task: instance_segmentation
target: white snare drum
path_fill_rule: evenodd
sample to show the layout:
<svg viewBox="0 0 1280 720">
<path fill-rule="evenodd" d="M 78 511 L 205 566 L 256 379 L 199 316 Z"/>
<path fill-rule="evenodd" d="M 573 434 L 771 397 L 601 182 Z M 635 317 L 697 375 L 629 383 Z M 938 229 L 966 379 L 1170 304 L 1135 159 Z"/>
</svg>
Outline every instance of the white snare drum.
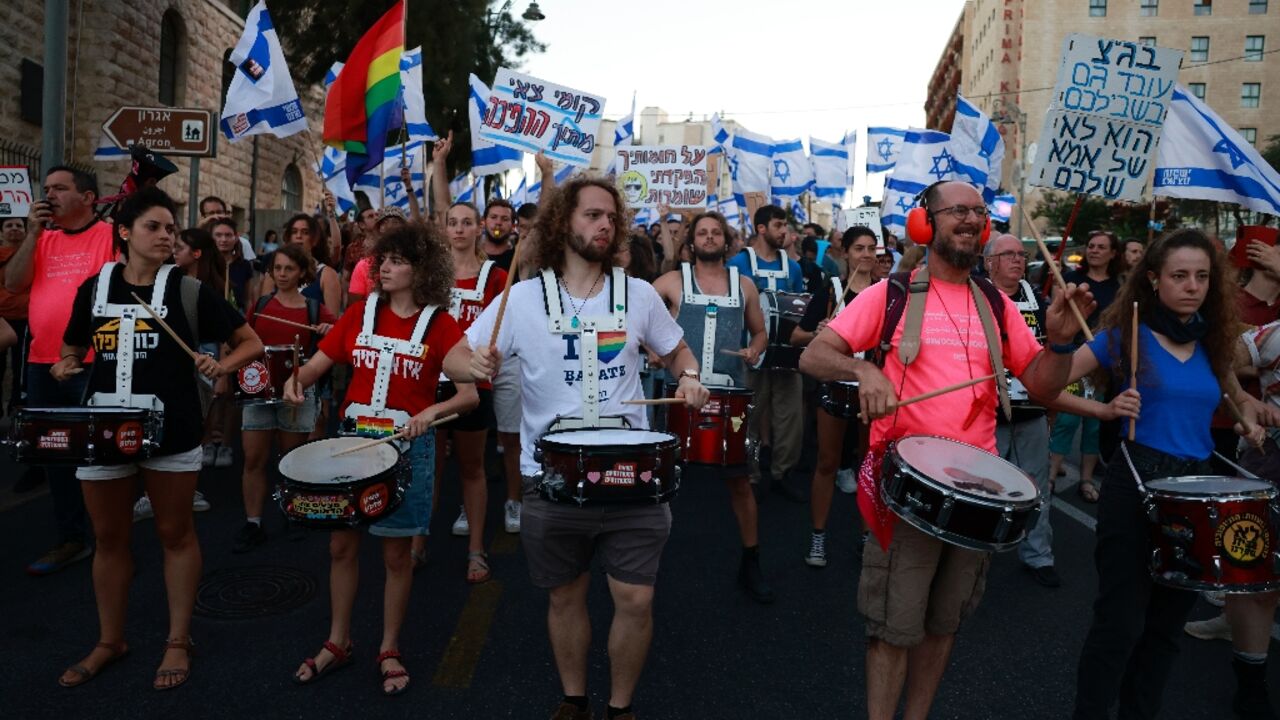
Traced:
<svg viewBox="0 0 1280 720">
<path fill-rule="evenodd" d="M 550 431 L 537 441 L 534 457 L 543 467 L 538 490 L 549 500 L 580 505 L 593 504 L 644 503 L 653 504 L 667 502 L 679 491 L 680 471 L 677 465 L 679 439 L 670 433 L 628 428 L 580 428 Z"/>
<path fill-rule="evenodd" d="M 335 453 L 369 442 L 365 437 L 339 437 L 308 442 L 285 454 L 278 464 L 283 481 L 274 496 L 286 516 L 302 525 L 320 528 L 343 528 L 374 522 L 390 516 L 400 504 L 412 476 L 410 466 L 393 443 L 386 443 L 336 457 Z"/>
</svg>

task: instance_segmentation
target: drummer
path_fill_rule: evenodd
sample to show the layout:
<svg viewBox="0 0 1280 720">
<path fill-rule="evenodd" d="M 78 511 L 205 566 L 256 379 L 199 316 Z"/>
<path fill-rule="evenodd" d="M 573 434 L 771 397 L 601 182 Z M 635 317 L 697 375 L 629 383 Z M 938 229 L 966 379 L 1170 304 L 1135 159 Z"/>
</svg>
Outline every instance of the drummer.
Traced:
<svg viewBox="0 0 1280 720">
<path fill-rule="evenodd" d="M 871 421 L 871 450 L 881 457 L 889 440 L 907 434 L 944 435 L 995 454 L 995 397 L 1007 408 L 1003 383 L 986 382 L 895 410 L 897 400 L 993 373 L 1006 366 L 1029 386 L 1052 392 L 1065 386 L 1070 354 L 1043 352 L 1016 307 L 985 280 L 970 278 L 989 225 L 988 212 L 979 191 L 964 182 L 942 182 L 927 188 L 908 222 L 917 229 L 911 240 L 932 245 L 929 266 L 913 272 L 909 286 L 897 286 L 895 308 L 906 308 L 885 333 L 889 282 L 879 283 L 858 294 L 801 355 L 800 369 L 822 382 L 857 380 L 863 422 Z M 891 516 L 863 513 L 874 539 L 865 543 L 858 598 L 869 638 L 867 654 L 868 711 L 872 720 L 892 718 L 906 682 L 905 718 L 926 718 L 960 625 L 976 608 L 984 589 L 990 555 L 948 544 L 901 522 L 894 531 Z M 1074 297 L 1086 313 L 1093 305 L 1086 288 L 1071 288 L 1057 297 L 1046 313 L 1046 333 L 1051 342 L 1068 344 L 1078 329 L 1063 300 Z M 849 357 L 852 352 L 874 349 L 887 340 L 882 370 L 876 363 Z M 900 598 L 920 598 L 914 603 L 890 602 Z"/>
<path fill-rule="evenodd" d="M 412 581 L 411 538 L 428 532 L 434 469 L 434 433 L 427 428 L 438 418 L 470 410 L 479 403 L 472 384 L 466 376 L 456 397 L 441 404 L 434 401 L 444 353 L 462 337 L 456 323 L 447 311 L 453 270 L 450 256 L 434 225 L 411 224 L 381 236 L 371 251 L 371 286 L 375 289 L 366 300 L 351 307 L 321 341 L 317 352 L 285 386 L 285 400 L 299 406 L 307 400 L 303 393 L 336 363 L 351 364 L 352 374 L 343 409 L 344 423 L 388 434 L 397 426 L 408 434 L 407 453 L 413 476 L 399 508 L 389 517 L 370 526 L 368 532 L 381 538 L 385 569 L 383 633 L 377 663 L 384 695 L 395 695 L 407 690 L 410 678 L 399 653 L 399 634 L 407 611 Z M 297 684 L 309 684 L 352 661 L 351 620 L 358 580 L 360 531 L 336 530 L 330 536 L 331 626 L 322 650 L 302 663 L 293 676 Z M 386 387 L 379 387 L 376 378 L 388 362 L 392 365 Z"/>
<path fill-rule="evenodd" d="M 133 464 L 79 467 L 77 471 L 97 540 L 93 578 L 100 627 L 97 647 L 58 678 L 64 688 L 82 684 L 129 651 L 125 636 L 128 590 L 135 571 L 130 545 L 132 510 L 139 475 L 151 502 L 164 555 L 164 579 L 168 600 L 168 640 L 152 686 L 162 691 L 184 684 L 190 675 L 192 642 L 190 624 L 201 568 L 201 555 L 192 517 L 193 495 L 201 465 L 202 414 L 195 370 L 211 379 L 233 372 L 263 352 L 259 339 L 215 289 L 191 279 L 170 263 L 176 235 L 176 205 L 166 193 L 150 186 L 128 197 L 113 214 L 115 238 L 125 263 L 109 263 L 79 286 L 64 336 L 60 359 L 49 371 L 59 383 L 84 370 L 83 361 L 91 346 L 97 355 L 88 383 L 90 406 L 139 408 L 164 412 L 159 446 L 148 457 Z M 228 344 L 234 349 L 219 361 L 205 354 L 189 355 L 201 340 Z M 172 336 L 142 307 L 135 295 L 167 318 L 164 324 L 178 335 Z"/>
<path fill-rule="evenodd" d="M 242 489 L 246 521 L 233 538 L 232 553 L 245 553 L 264 543 L 268 537 L 262 525 L 263 505 L 267 490 L 266 466 L 274 440 L 281 456 L 303 443 L 315 428 L 318 409 L 313 388 L 307 388 L 307 401 L 297 407 L 283 404 L 249 404 L 242 408 L 242 443 L 244 454 Z M 318 339 L 331 329 L 336 319 L 326 306 L 314 298 L 303 296 L 298 287 L 315 281 L 315 262 L 300 245 L 288 244 L 282 246 L 270 256 L 274 291 L 258 299 L 247 320 L 266 346 L 296 347 L 301 359 L 313 356 Z M 268 377 L 267 381 L 283 389 L 283 379 Z M 268 373 L 280 367 L 267 364 Z M 315 332 L 298 325 L 316 327 Z"/>
<path fill-rule="evenodd" d="M 1026 404 L 1011 406 L 1012 418 L 1007 420 L 1002 413 L 997 413 L 996 441 L 999 455 L 1019 467 L 1033 479 L 1041 497 L 1051 498 L 1052 486 L 1048 463 L 1049 429 L 1045 411 L 1042 406 Z M 1046 300 L 1024 277 L 1028 255 L 1018 237 L 1003 233 L 987 243 L 984 249 L 984 263 L 991 282 L 1008 296 L 1039 340 L 1043 342 Z M 1057 588 L 1062 584 L 1054 566 L 1050 513 L 1045 509 L 1018 549 L 1019 559 L 1035 581 L 1046 587 Z M 1021 384 L 1014 378 L 1010 384 Z"/>
<path fill-rule="evenodd" d="M 1102 318 L 1099 335 L 1072 355 L 1070 380 L 1100 371 L 1119 392 L 1106 404 L 1064 393 L 1056 395 L 1055 408 L 1100 419 L 1137 418 L 1136 442 L 1122 442 L 1121 451 L 1110 463 L 1099 501 L 1096 560 L 1099 588 L 1078 669 L 1074 719 L 1107 718 L 1118 700 L 1120 717 L 1155 717 L 1159 713 L 1164 687 L 1179 647 L 1179 634 L 1196 601 L 1196 592 L 1154 584 L 1146 568 L 1151 552 L 1141 483 L 1161 477 L 1212 474 L 1210 421 L 1225 391 L 1242 405 L 1246 422 L 1235 429 L 1257 447 L 1265 440 L 1265 432 L 1254 420 L 1255 407 L 1236 380 L 1233 368 L 1236 339 L 1234 293 L 1221 252 L 1201 230 L 1184 228 L 1156 241 L 1131 272 Z M 1130 387 L 1130 356 L 1133 334 L 1132 305 L 1140 307 L 1137 389 Z"/>
<path fill-rule="evenodd" d="M 816 412 L 816 427 L 818 456 L 811 486 L 810 507 L 812 527 L 809 549 L 804 561 L 811 567 L 825 567 L 827 563 L 826 542 L 826 528 L 837 479 L 842 479 L 841 487 L 852 493 L 855 489 L 853 468 L 847 469 L 844 459 L 858 456 L 865 443 L 865 425 L 855 424 L 854 442 L 847 442 L 849 426 L 847 418 L 833 416 L 824 406 Z M 830 284 L 814 297 L 794 332 L 793 337 L 805 342 L 811 341 L 853 298 L 873 284 L 877 245 L 883 248 L 874 231 L 864 226 L 854 226 L 846 229 L 841 239 L 842 251 L 847 260 L 845 277 L 831 277 Z"/>
<path fill-rule="evenodd" d="M 627 240 L 627 208 L 614 183 L 600 178 L 578 175 L 543 199 L 535 227 L 535 256 L 520 263 L 544 269 L 540 275 L 512 286 L 496 341 L 490 345 L 501 303 L 490 304 L 448 356 L 445 366 L 452 378 L 469 371 L 477 380 L 491 379 L 511 356 L 519 355 L 523 396 L 520 467 L 526 483 L 521 538 L 534 584 L 550 591 L 548 626 L 564 697 L 554 716 L 560 720 L 588 720 L 593 717 L 586 686 L 591 630 L 587 600 L 593 554 L 602 556 L 615 609 L 610 632 L 611 688 L 608 717 L 630 717 L 632 698 L 651 641 L 653 597 L 660 557 L 671 529 L 671 509 L 665 504 L 601 508 L 554 503 L 539 496 L 535 482 L 541 467 L 533 455 L 535 443 L 558 421 L 559 427 L 648 426 L 643 406 L 623 405 L 621 401 L 641 399 L 641 345 L 656 351 L 679 379 L 676 395 L 697 411 L 706 401 L 709 393 L 700 382 L 699 366 L 652 286 L 612 268 L 612 259 Z M 588 324 L 615 327 L 620 314 L 622 331 L 610 331 L 594 354 L 585 352 L 583 330 Z M 597 396 L 584 402 L 583 383 L 587 377 L 598 380 Z M 558 317 L 549 318 L 547 307 L 562 307 Z"/>
<path fill-rule="evenodd" d="M 689 224 L 685 242 L 695 260 L 659 277 L 653 285 L 684 333 L 685 344 L 700 351 L 700 367 L 712 369 L 702 375 L 708 386 L 744 387 L 745 368 L 756 366 L 767 343 L 762 313 L 756 288 L 750 280 L 740 276 L 738 269 L 725 267 L 728 245 L 728 224 L 723 216 L 713 211 L 696 215 Z M 757 505 L 749 483 L 749 468 L 742 466 L 722 470 L 730 492 L 730 501 L 738 523 L 743 550 L 738 579 L 743 588 L 756 602 L 769 603 L 775 599 L 774 593 L 765 580 L 760 567 Z M 739 351 L 745 330 L 750 339 L 740 356 L 729 355 L 722 351 Z"/>
</svg>

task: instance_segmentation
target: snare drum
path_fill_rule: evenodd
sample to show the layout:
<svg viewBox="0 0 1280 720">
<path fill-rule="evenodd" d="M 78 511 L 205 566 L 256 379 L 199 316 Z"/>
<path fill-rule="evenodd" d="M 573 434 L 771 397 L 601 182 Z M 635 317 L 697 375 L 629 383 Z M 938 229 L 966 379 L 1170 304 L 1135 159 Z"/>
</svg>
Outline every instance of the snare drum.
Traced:
<svg viewBox="0 0 1280 720">
<path fill-rule="evenodd" d="M 670 433 L 624 428 L 581 428 L 547 432 L 536 442 L 534 458 L 543 466 L 538 484 L 540 494 L 548 500 L 579 505 L 657 503 L 669 502 L 678 492 L 681 470 L 677 467 L 679 439 Z"/>
<path fill-rule="evenodd" d="M 798 369 L 798 361 L 803 348 L 791 345 L 790 340 L 792 332 L 804 316 L 812 295 L 799 293 L 762 291 L 758 294 L 764 319 L 766 332 L 769 342 L 762 363 L 762 368 Z"/>
<path fill-rule="evenodd" d="M 1280 588 L 1276 547 L 1277 530 L 1277 489 L 1266 481 L 1222 476 L 1188 476 L 1160 479 L 1146 483 L 1148 494 L 1145 502 L 1150 520 L 1152 550 L 1149 567 L 1153 581 L 1176 588 L 1242 593 L 1261 592 Z"/>
<path fill-rule="evenodd" d="M 905 521 L 938 539 L 966 548 L 985 551 L 999 551 L 1013 548 L 1024 538 L 1037 519 L 1042 504 L 1032 479 L 1016 466 L 977 447 L 941 437 L 915 435 L 905 437 L 890 444 L 883 464 L 881 494 L 886 504 Z"/>
<path fill-rule="evenodd" d="M 270 345 L 264 347 L 263 357 L 253 361 L 241 368 L 237 374 L 237 382 L 234 392 L 234 402 L 244 405 L 283 403 L 284 384 L 293 372 L 293 356 L 295 345 Z M 306 360 L 300 356 L 301 361 Z"/>
<path fill-rule="evenodd" d="M 23 408 L 16 411 L 10 430 L 10 443 L 14 462 L 41 465 L 123 465 L 149 458 L 162 440 L 163 413 L 145 409 L 109 407 L 64 407 L 60 408 Z"/>
<path fill-rule="evenodd" d="M 819 388 L 819 399 L 824 410 L 833 417 L 847 419 L 857 419 L 860 413 L 859 392 L 859 383 L 855 381 L 837 381 L 821 384 Z"/>
<path fill-rule="evenodd" d="M 375 522 L 390 516 L 398 507 L 412 478 L 410 465 L 393 443 L 386 443 L 334 458 L 335 453 L 369 441 L 362 437 L 338 437 L 307 442 L 281 457 L 279 470 L 283 480 L 273 497 L 288 518 L 306 527 L 342 529 Z"/>
<path fill-rule="evenodd" d="M 1036 410 L 1043 410 L 1043 407 L 1033 402 L 1030 397 L 1028 391 L 1022 382 L 1006 370 L 1008 392 L 1011 409 Z"/>
<path fill-rule="evenodd" d="M 707 386 L 710 398 L 700 411 L 687 406 L 669 405 L 666 428 L 680 439 L 683 462 L 724 466 L 745 465 L 751 453 L 747 434 L 747 424 L 754 392 L 746 388 L 717 386 Z M 669 382 L 666 386 L 666 395 L 673 398 L 677 385 Z"/>
</svg>

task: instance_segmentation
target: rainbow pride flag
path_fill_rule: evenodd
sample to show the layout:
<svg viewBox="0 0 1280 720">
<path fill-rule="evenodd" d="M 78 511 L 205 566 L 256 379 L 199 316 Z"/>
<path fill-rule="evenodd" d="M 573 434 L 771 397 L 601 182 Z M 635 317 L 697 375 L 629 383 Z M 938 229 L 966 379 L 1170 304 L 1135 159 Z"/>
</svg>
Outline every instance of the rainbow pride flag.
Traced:
<svg viewBox="0 0 1280 720">
<path fill-rule="evenodd" d="M 607 331 L 598 333 L 598 338 L 597 351 L 599 360 L 604 363 L 609 363 L 619 355 L 626 345 L 627 335 L 625 331 Z"/>
<path fill-rule="evenodd" d="M 347 152 L 346 173 L 351 185 L 368 170 L 379 166 L 383 161 L 387 135 L 396 119 L 402 117 L 397 111 L 401 90 L 400 59 L 404 49 L 405 1 L 399 0 L 360 39 L 329 89 L 326 100 L 323 134 L 324 142 Z"/>
<path fill-rule="evenodd" d="M 384 437 L 395 434 L 396 430 L 395 424 L 393 420 L 389 418 L 366 416 L 358 416 L 356 419 L 356 434 L 361 436 L 370 437 Z"/>
</svg>

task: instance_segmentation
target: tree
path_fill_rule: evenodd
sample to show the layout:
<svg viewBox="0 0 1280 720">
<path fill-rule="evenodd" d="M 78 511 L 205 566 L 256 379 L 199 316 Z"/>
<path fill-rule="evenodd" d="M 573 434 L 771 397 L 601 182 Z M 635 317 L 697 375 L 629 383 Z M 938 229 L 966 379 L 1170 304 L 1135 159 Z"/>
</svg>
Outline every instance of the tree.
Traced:
<svg viewBox="0 0 1280 720">
<path fill-rule="evenodd" d="M 511 14 L 509 2 L 497 9 L 495 0 L 412 0 L 406 20 L 406 48 L 422 46 L 424 95 L 429 123 L 441 136 L 454 130 L 454 146 L 449 164 L 453 173 L 470 166 L 470 138 L 467 112 L 468 74 L 473 72 L 486 83 L 491 83 L 498 67 L 515 67 L 528 55 L 545 51 L 546 45 L 537 41 L 529 27 Z M 271 15 L 294 74 L 304 83 L 319 84 L 334 62 L 344 62 L 359 39 L 392 5 L 391 0 L 327 0 L 319 4 L 313 0 L 271 0 Z"/>
<path fill-rule="evenodd" d="M 1032 217 L 1045 217 L 1049 222 L 1049 234 L 1063 234 L 1068 223 L 1078 196 L 1073 193 L 1065 193 L 1053 191 L 1044 191 L 1039 203 L 1031 213 Z M 1081 237 L 1082 233 L 1092 229 L 1110 226 L 1111 210 L 1105 201 L 1093 196 L 1085 196 L 1085 201 L 1081 207 L 1071 231 L 1074 237 Z"/>
<path fill-rule="evenodd" d="M 1266 146 L 1262 149 L 1261 153 L 1264 159 L 1278 172 L 1280 172 L 1280 135 L 1273 135 L 1268 138 Z"/>
</svg>

